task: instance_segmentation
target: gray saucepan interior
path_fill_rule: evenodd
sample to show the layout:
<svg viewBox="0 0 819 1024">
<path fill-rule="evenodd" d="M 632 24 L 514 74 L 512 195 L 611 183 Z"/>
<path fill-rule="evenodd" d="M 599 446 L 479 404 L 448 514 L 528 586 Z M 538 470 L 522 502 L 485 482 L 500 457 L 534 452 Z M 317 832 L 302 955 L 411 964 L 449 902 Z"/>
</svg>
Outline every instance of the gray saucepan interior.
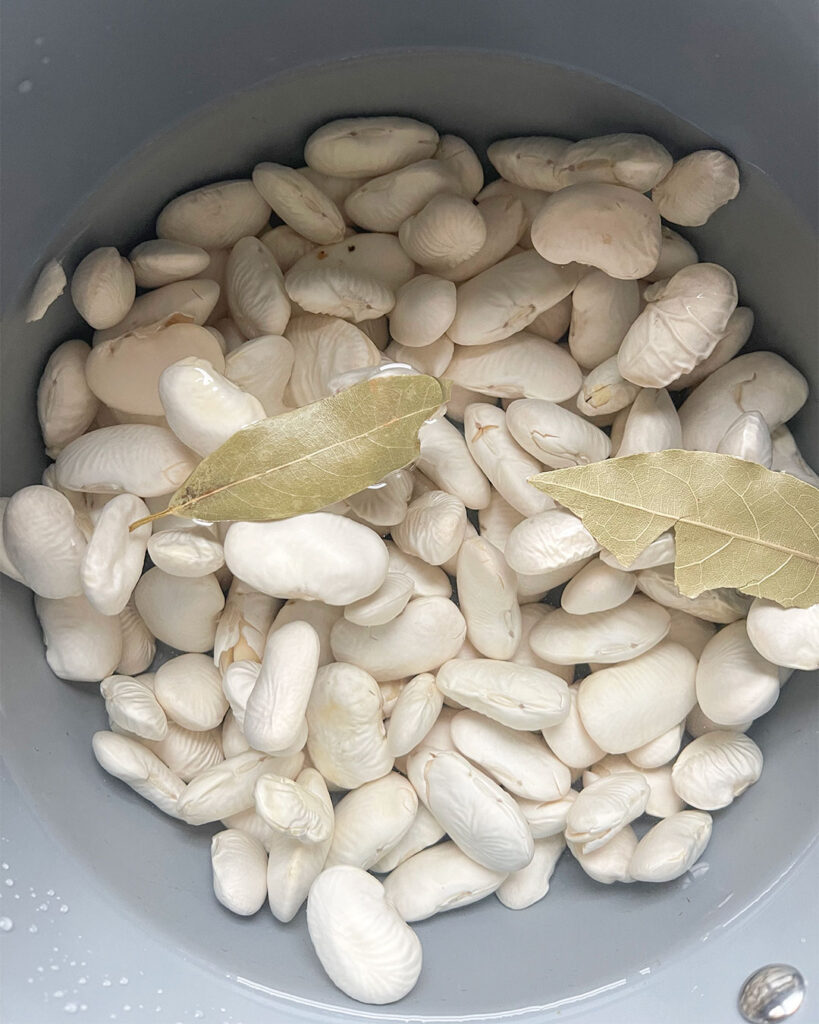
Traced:
<svg viewBox="0 0 819 1024">
<path fill-rule="evenodd" d="M 715 814 L 714 834 L 699 871 L 667 885 L 603 887 L 586 878 L 568 855 L 561 861 L 548 898 L 524 913 L 512 913 L 493 899 L 418 925 L 426 962 L 418 987 L 404 1000 L 383 1012 L 419 1015 L 487 1015 L 566 1000 L 662 966 L 724 926 L 771 888 L 810 844 L 818 822 L 815 786 L 798 783 L 815 779 L 815 681 L 799 673 L 784 688 L 779 705 L 751 730 L 767 758 L 762 780 L 733 806 Z M 169 196 L 211 180 L 246 174 L 258 159 L 300 164 L 304 138 L 318 124 L 339 114 L 389 112 L 416 115 L 483 148 L 496 137 L 533 132 L 578 137 L 623 130 L 649 132 L 678 156 L 697 148 L 725 145 L 638 94 L 558 66 L 501 54 L 425 52 L 400 55 L 376 55 L 278 75 L 259 87 L 223 100 L 146 143 L 71 215 L 45 255 L 60 254 L 69 268 L 93 246 L 113 244 L 124 250 L 152 234 L 153 218 Z M 310 949 L 303 913 L 289 926 L 278 925 L 265 910 L 250 920 L 235 918 L 217 904 L 210 891 L 209 827 L 193 829 L 170 820 L 99 770 L 90 752 L 89 736 L 106 722 L 96 686 L 57 682 L 47 668 L 29 591 L 3 580 L 3 663 L 4 751 L 13 775 L 54 838 L 55 850 L 65 847 L 87 868 L 88 884 L 104 889 L 121 908 L 124 929 L 130 916 L 164 937 L 171 948 L 283 994 L 333 1007 L 355 1006 L 328 982 Z M 816 384 L 814 238 L 776 185 L 739 153 L 743 192 L 704 228 L 685 231 L 704 258 L 724 264 L 737 276 L 742 301 L 757 313 L 751 347 L 780 351 Z M 69 336 L 89 336 L 64 298 L 39 325 L 22 326 L 21 296 L 9 296 L 4 326 L 3 493 L 37 480 L 45 464 L 34 411 L 35 386 L 50 349 Z M 816 403 L 796 419 L 794 429 L 807 456 L 816 455 Z"/>
</svg>

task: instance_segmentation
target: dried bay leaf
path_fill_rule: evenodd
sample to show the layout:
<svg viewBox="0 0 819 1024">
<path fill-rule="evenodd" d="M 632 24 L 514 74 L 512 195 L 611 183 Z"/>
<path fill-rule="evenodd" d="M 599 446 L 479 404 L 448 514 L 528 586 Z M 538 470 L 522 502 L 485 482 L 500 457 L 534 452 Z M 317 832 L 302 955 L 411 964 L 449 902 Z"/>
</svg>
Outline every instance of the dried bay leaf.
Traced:
<svg viewBox="0 0 819 1024">
<path fill-rule="evenodd" d="M 210 521 L 271 521 L 316 511 L 382 480 L 387 474 L 412 462 L 419 454 L 418 430 L 448 398 L 449 385 L 427 375 L 381 376 L 355 384 L 337 394 L 292 411 L 247 425 L 202 461 L 172 497 L 166 510 L 131 525 L 131 531 L 142 523 L 170 514 Z"/>
<path fill-rule="evenodd" d="M 529 481 L 580 517 L 594 538 L 626 566 L 658 536 L 673 526 L 676 540 L 675 581 L 681 593 L 690 597 L 714 588 L 729 587 L 777 602 L 785 607 L 808 607 L 819 602 L 819 490 L 788 474 L 773 472 L 753 463 L 712 452 L 670 450 L 635 455 L 537 475 Z"/>
</svg>

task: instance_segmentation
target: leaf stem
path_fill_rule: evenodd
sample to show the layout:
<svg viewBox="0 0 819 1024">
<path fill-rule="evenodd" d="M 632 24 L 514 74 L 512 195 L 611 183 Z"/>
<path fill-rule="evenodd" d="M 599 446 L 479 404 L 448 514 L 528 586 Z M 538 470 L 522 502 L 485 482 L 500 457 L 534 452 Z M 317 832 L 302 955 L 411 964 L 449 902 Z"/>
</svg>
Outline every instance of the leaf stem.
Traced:
<svg viewBox="0 0 819 1024">
<path fill-rule="evenodd" d="M 164 510 L 146 517 L 140 519 L 134 522 L 129 525 L 129 533 L 134 531 L 144 525 L 151 523 L 172 513 L 175 509 L 169 507 Z"/>
</svg>

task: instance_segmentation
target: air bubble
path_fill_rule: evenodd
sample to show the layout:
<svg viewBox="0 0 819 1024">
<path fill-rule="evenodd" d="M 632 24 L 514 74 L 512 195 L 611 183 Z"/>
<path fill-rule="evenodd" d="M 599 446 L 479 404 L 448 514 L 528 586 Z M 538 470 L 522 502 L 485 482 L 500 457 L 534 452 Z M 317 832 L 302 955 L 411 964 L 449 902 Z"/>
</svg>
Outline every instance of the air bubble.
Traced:
<svg viewBox="0 0 819 1024">
<path fill-rule="evenodd" d="M 0 917 L 0 931 L 8 932 L 12 930 L 13 926 L 13 922 L 8 916 Z"/>
</svg>

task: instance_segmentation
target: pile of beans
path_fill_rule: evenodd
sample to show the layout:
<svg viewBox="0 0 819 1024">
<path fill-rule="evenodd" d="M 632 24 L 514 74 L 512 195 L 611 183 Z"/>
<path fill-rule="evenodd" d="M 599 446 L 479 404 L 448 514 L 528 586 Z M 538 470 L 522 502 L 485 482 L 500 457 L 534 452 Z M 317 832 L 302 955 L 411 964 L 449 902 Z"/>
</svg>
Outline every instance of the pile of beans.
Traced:
<svg viewBox="0 0 819 1024">
<path fill-rule="evenodd" d="M 504 906 L 520 910 L 543 898 L 564 848 L 600 883 L 666 882 L 688 871 L 709 842 L 713 817 L 760 777 L 763 753 L 745 731 L 773 706 L 792 669 L 819 666 L 819 607 L 786 610 L 728 589 L 685 598 L 673 584 L 674 534 L 660 536 L 628 567 L 601 548 L 579 520 L 527 482 L 534 473 L 623 455 L 679 447 L 730 454 L 817 484 L 785 425 L 807 399 L 805 378 L 774 352 L 739 354 L 754 324 L 727 269 L 699 260 L 692 244 L 661 222 L 699 226 L 740 189 L 736 164 L 722 152 L 700 151 L 677 160 L 646 135 L 622 134 L 584 140 L 514 138 L 492 143 L 487 156 L 501 177 L 487 185 L 477 156 L 465 141 L 408 118 L 380 117 L 333 121 L 309 136 L 303 169 L 260 163 L 247 180 L 218 182 L 173 198 L 157 217 L 156 234 L 124 258 L 114 247 L 91 251 L 73 272 L 70 295 L 94 336 L 60 343 L 46 364 L 36 400 L 49 464 L 40 483 L 4 499 L 0 569 L 33 590 L 50 666 L 59 678 L 99 683 L 111 727 L 92 738 L 99 765 L 168 814 L 192 825 L 223 823 L 211 844 L 216 899 L 238 915 L 254 915 L 267 900 L 276 920 L 289 922 L 304 904 L 315 951 L 333 982 L 354 999 L 381 1004 L 402 998 L 417 981 L 423 953 L 410 923 L 494 894 Z M 129 532 L 130 523 L 159 510 L 200 461 L 245 425 L 324 398 L 344 380 L 395 362 L 454 382 L 446 415 L 422 426 L 419 461 L 329 509 L 279 522 L 206 523 L 170 516 Z M 29 318 L 41 317 L 66 280 L 51 262 L 34 292 Z M 152 670 L 157 640 L 178 652 Z M 639 841 L 633 826 L 643 815 L 654 821 Z"/>
</svg>

